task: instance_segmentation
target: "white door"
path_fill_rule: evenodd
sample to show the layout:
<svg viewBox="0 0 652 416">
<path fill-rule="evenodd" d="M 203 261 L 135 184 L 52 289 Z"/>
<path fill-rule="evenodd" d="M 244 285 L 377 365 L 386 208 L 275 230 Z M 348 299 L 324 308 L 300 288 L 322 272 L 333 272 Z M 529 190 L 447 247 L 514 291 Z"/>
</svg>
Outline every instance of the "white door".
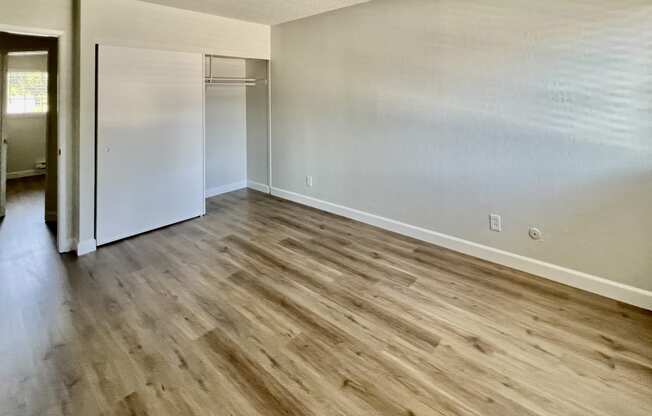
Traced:
<svg viewBox="0 0 652 416">
<path fill-rule="evenodd" d="M 7 55 L 5 51 L 0 50 L 0 218 L 4 217 L 6 212 L 6 191 L 7 169 L 7 150 L 8 146 L 6 134 L 6 123 L 7 83 Z"/>
<path fill-rule="evenodd" d="M 204 184 L 203 59 L 202 54 L 196 54 L 106 46 L 100 46 L 98 52 L 97 158 L 97 200 L 96 239 L 101 245 L 205 214 Z"/>
</svg>

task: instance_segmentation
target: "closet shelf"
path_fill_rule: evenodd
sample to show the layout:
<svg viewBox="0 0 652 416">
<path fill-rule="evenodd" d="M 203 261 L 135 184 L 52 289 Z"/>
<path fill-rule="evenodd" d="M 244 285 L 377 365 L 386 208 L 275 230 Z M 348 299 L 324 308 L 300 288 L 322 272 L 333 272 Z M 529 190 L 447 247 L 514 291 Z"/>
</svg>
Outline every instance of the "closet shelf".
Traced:
<svg viewBox="0 0 652 416">
<path fill-rule="evenodd" d="M 214 76 L 213 65 L 213 59 L 219 59 L 219 57 L 210 55 L 205 55 L 208 59 L 208 66 L 206 74 L 209 74 L 205 78 L 205 82 L 206 86 L 241 86 L 252 87 L 257 86 L 259 82 L 264 85 L 268 85 L 268 79 L 262 79 L 242 77 L 232 77 Z"/>
</svg>

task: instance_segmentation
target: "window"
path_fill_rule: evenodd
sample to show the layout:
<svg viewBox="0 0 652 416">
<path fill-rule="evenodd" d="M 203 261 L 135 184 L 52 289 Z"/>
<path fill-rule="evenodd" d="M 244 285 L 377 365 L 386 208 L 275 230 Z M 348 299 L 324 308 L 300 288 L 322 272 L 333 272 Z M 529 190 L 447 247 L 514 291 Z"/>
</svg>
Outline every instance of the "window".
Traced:
<svg viewBox="0 0 652 416">
<path fill-rule="evenodd" d="M 27 72 L 17 71 L 9 71 L 7 77 L 8 94 L 7 95 L 7 114 L 22 114 L 45 113 L 48 111 L 48 73 L 31 71 Z"/>
</svg>

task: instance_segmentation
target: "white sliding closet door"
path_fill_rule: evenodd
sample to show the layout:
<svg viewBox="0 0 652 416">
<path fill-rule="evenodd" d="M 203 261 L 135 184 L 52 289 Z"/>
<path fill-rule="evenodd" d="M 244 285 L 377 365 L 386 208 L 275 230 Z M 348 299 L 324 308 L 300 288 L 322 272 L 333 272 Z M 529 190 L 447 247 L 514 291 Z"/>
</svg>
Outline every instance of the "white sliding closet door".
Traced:
<svg viewBox="0 0 652 416">
<path fill-rule="evenodd" d="M 97 164 L 97 196 L 96 239 L 101 245 L 205 214 L 204 183 L 203 82 L 203 55 L 196 54 L 105 46 L 100 46 L 98 53 Z"/>
</svg>

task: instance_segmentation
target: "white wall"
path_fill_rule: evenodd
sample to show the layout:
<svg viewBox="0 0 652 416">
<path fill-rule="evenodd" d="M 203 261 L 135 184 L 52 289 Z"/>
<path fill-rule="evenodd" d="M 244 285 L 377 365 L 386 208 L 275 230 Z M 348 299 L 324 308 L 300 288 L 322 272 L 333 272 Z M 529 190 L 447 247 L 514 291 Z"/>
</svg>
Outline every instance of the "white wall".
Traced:
<svg viewBox="0 0 652 416">
<path fill-rule="evenodd" d="M 47 114 L 8 114 L 7 119 L 7 134 L 8 140 L 7 170 L 9 177 L 23 172 L 34 171 L 36 163 L 46 160 L 46 132 Z M 47 54 L 42 55 L 9 55 L 8 60 L 8 71 L 26 71 L 47 72 Z"/>
<path fill-rule="evenodd" d="M 205 115 L 206 135 L 205 147 L 206 151 L 206 179 L 207 195 L 211 196 L 245 187 L 247 178 L 247 158 L 246 91 L 244 86 L 207 86 L 205 95 L 206 99 Z M 245 59 L 220 59 L 212 58 L 212 76 L 245 78 Z"/>
<path fill-rule="evenodd" d="M 7 169 L 9 177 L 22 172 L 31 171 L 36 169 L 36 162 L 46 161 L 46 115 L 42 114 L 31 114 L 27 115 L 7 115 L 8 142 Z M 43 169 L 42 174 L 46 173 Z"/>
<path fill-rule="evenodd" d="M 270 30 L 268 26 L 176 9 L 135 0 L 86 0 L 80 3 L 80 82 L 79 90 L 80 110 L 79 140 L 80 144 L 78 173 L 79 177 L 78 207 L 79 225 L 77 232 L 79 241 L 83 248 L 82 253 L 93 248 L 94 184 L 94 45 L 98 43 L 112 45 L 195 52 L 234 57 L 268 59 L 270 55 Z"/>
<path fill-rule="evenodd" d="M 257 83 L 255 87 L 248 87 L 246 93 L 246 100 L 247 110 L 246 114 L 247 122 L 247 172 L 249 185 L 262 192 L 269 184 L 269 152 L 268 148 L 269 136 L 269 119 L 268 115 L 269 93 L 268 85 L 262 81 Z M 246 77 L 261 80 L 266 80 L 268 76 L 268 62 L 263 60 L 254 60 L 250 59 L 246 61 Z"/>
<path fill-rule="evenodd" d="M 59 183 L 59 191 L 62 196 L 61 204 L 68 209 L 58 216 L 58 235 L 59 245 L 64 251 L 70 247 L 73 233 L 73 196 L 70 191 L 73 186 L 74 174 L 73 146 L 74 126 L 74 113 L 73 74 L 74 66 L 73 41 L 74 37 L 73 6 L 74 0 L 24 0 L 20 1 L 0 1 L 0 30 L 9 30 L 27 33 L 51 34 L 59 36 L 59 146 L 62 152 L 59 160 L 65 173 Z"/>
<path fill-rule="evenodd" d="M 635 0 L 579 1 L 459 0 L 379 0 L 272 28 L 272 87 L 273 185 L 278 188 L 420 227 L 418 231 L 464 247 L 505 258 L 511 253 L 526 257 L 509 256 L 516 261 L 546 267 L 561 266 L 576 277 L 604 285 L 604 277 L 615 291 L 623 285 L 648 291 L 652 290 L 652 161 L 651 72 L 652 3 Z M 489 232 L 488 216 L 491 212 L 503 215 L 504 232 Z M 528 226 L 540 226 L 545 236 L 539 243 L 528 238 Z M 305 187 L 305 175 L 314 175 L 314 188 Z M 443 238 L 442 234 L 467 241 Z"/>
</svg>

